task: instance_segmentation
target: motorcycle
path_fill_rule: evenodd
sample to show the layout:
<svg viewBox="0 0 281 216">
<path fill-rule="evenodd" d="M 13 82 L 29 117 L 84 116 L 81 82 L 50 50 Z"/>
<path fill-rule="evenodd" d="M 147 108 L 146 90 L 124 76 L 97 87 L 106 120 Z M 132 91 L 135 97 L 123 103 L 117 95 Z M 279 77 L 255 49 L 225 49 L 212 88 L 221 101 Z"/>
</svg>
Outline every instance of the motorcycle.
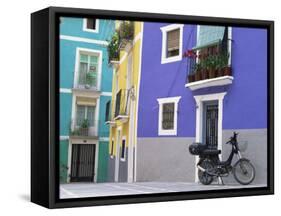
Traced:
<svg viewBox="0 0 281 216">
<path fill-rule="evenodd" d="M 200 143 L 194 143 L 189 146 L 189 150 L 192 155 L 198 155 L 200 159 L 197 164 L 198 172 L 198 176 L 199 180 L 202 184 L 207 185 L 211 184 L 215 178 L 219 178 L 223 185 L 222 177 L 227 177 L 232 172 L 236 181 L 243 185 L 247 185 L 251 183 L 255 178 L 255 169 L 249 159 L 242 157 L 237 140 L 238 133 L 234 132 L 232 137 L 230 139 L 226 144 L 231 144 L 232 148 L 228 158 L 226 161 L 221 161 L 218 154 L 221 154 L 221 150 L 213 149 L 208 148 L 207 145 Z M 238 160 L 232 167 L 232 161 L 235 154 L 238 158 Z"/>
</svg>

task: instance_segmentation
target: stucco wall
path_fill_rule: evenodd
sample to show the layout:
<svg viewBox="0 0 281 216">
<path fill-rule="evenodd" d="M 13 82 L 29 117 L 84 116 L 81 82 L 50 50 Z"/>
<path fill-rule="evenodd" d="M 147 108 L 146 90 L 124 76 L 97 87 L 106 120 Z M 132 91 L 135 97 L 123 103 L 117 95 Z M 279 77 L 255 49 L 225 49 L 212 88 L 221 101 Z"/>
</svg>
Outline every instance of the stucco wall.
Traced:
<svg viewBox="0 0 281 216">
<path fill-rule="evenodd" d="M 195 182 L 195 157 L 189 153 L 188 146 L 196 139 L 192 138 L 138 138 L 137 153 L 137 176 L 137 181 L 172 181 Z"/>
<path fill-rule="evenodd" d="M 267 61 L 266 57 L 267 47 L 267 37 L 266 30 L 262 29 L 244 28 L 232 28 L 232 66 L 234 79 L 232 85 L 221 87 L 214 87 L 202 89 L 193 92 L 188 88 L 184 87 L 187 69 L 187 59 L 173 63 L 161 64 L 161 58 L 162 34 L 159 28 L 165 24 L 153 23 L 144 23 L 144 33 L 141 77 L 138 122 L 138 137 L 158 137 L 158 114 L 159 106 L 156 98 L 180 96 L 178 116 L 178 137 L 185 137 L 195 136 L 195 106 L 194 95 L 208 94 L 222 92 L 226 91 L 227 93 L 224 99 L 223 120 L 223 129 L 230 129 L 234 128 L 242 129 L 267 128 L 267 94 Z M 183 50 L 195 46 L 196 30 L 196 26 L 184 25 L 184 36 Z"/>
<path fill-rule="evenodd" d="M 239 132 L 238 138 L 238 142 L 242 147 L 246 146 L 245 150 L 241 152 L 242 156 L 250 160 L 250 162 L 254 165 L 256 172 L 256 176 L 253 184 L 267 184 L 267 130 L 265 129 L 238 129 L 234 131 Z M 225 144 L 233 134 L 233 130 L 223 130 L 223 146 L 222 156 L 223 160 L 227 159 L 231 150 L 231 146 L 226 144 Z M 232 174 L 228 178 L 224 178 L 225 183 L 231 183 L 236 182 Z M 235 156 L 232 164 L 234 165 L 237 160 Z"/>
<path fill-rule="evenodd" d="M 157 98 L 181 96 L 179 103 L 178 114 L 178 136 L 183 137 L 195 137 L 195 103 L 193 99 L 192 92 L 187 90 L 185 86 L 187 66 L 187 59 L 170 63 L 161 64 L 162 40 L 162 32 L 159 28 L 169 24 L 159 23 L 152 23 L 148 22 L 144 23 L 142 51 L 142 66 L 139 97 L 138 128 L 138 137 L 158 137 L 158 105 Z M 196 37 L 196 29 L 194 25 L 185 25 L 183 28 L 183 50 L 191 49 L 195 45 Z"/>
</svg>

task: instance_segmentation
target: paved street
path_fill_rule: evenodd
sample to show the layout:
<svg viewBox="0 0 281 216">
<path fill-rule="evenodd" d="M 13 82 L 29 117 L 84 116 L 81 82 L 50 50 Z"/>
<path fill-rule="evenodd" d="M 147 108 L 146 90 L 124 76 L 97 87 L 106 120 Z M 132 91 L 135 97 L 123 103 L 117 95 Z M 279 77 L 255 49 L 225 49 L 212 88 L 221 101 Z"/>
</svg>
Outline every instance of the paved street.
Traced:
<svg viewBox="0 0 281 216">
<path fill-rule="evenodd" d="M 251 185 L 245 186 L 237 184 L 229 185 L 222 185 L 214 184 L 207 186 L 196 183 L 176 182 L 138 182 L 136 183 L 97 183 L 99 184 L 93 183 L 80 183 L 62 184 L 60 187 L 60 198 L 69 198 L 92 197 L 107 196 L 118 195 L 145 194 L 167 192 L 194 191 L 207 190 L 227 189 L 238 188 L 262 187 L 266 185 Z"/>
</svg>

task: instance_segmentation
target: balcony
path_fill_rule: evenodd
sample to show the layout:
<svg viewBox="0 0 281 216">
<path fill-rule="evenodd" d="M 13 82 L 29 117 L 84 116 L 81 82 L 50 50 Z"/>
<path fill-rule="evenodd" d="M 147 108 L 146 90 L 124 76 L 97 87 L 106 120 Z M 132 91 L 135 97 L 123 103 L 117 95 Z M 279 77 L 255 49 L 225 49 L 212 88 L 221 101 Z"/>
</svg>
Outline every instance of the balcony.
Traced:
<svg viewBox="0 0 281 216">
<path fill-rule="evenodd" d="M 79 91 L 95 92 L 99 91 L 98 80 L 98 76 L 97 72 L 89 71 L 85 72 L 81 71 L 79 71 L 77 77 L 78 75 L 78 79 L 76 82 L 74 86 L 74 90 Z"/>
<path fill-rule="evenodd" d="M 115 104 L 115 102 L 113 99 L 112 101 L 108 101 L 106 104 L 106 108 L 105 121 L 106 124 L 112 126 L 112 127 L 116 126 L 116 122 L 112 117 L 114 112 L 114 108 L 113 110 L 112 107 L 113 109 L 112 104 Z"/>
<path fill-rule="evenodd" d="M 127 44 L 132 42 L 134 37 L 134 22 L 130 21 L 121 21 L 118 32 L 119 36 L 119 49 L 123 49 L 125 48 Z"/>
<path fill-rule="evenodd" d="M 185 87 L 187 87 L 191 90 L 195 90 L 208 87 L 228 85 L 232 83 L 233 79 L 231 67 L 230 52 L 229 52 L 227 40 L 225 41 L 218 40 L 201 47 L 197 47 L 184 53 L 184 57 L 188 57 L 188 65 L 186 83 Z"/>
<path fill-rule="evenodd" d="M 86 119 L 82 120 L 84 121 L 76 122 L 79 120 L 72 120 L 70 124 L 70 137 L 73 139 L 98 139 L 99 135 L 98 136 L 98 131 L 97 129 L 100 123 L 100 121 L 94 121 L 91 123 Z"/>
<path fill-rule="evenodd" d="M 114 114 L 114 120 L 118 120 L 124 123 L 125 122 L 127 122 L 129 117 L 128 111 L 129 107 L 128 105 L 129 103 L 129 91 L 126 89 L 120 89 L 116 96 L 116 100 Z"/>
<path fill-rule="evenodd" d="M 134 38 L 134 22 L 130 21 L 120 21 L 119 23 L 119 27 L 112 36 L 112 37 L 107 48 L 109 56 L 108 63 L 109 63 L 116 67 L 117 66 L 119 65 L 120 54 L 120 50 L 126 49 L 128 50 L 130 46 L 129 47 L 126 45 L 132 45 L 132 42 Z"/>
</svg>

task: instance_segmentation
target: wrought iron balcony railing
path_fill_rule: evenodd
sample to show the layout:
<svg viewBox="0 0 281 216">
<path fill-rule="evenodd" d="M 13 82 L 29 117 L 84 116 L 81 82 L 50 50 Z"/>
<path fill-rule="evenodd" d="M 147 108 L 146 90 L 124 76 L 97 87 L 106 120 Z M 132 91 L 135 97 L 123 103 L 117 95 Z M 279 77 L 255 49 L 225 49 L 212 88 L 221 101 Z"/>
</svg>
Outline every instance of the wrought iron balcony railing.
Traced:
<svg viewBox="0 0 281 216">
<path fill-rule="evenodd" d="M 88 121 L 87 119 L 81 120 L 79 120 L 75 119 L 77 120 L 72 120 L 70 124 L 70 136 L 73 137 L 81 137 L 92 138 L 105 137 L 109 137 L 109 129 L 107 125 L 106 125 L 104 121 L 98 120 Z"/>
<path fill-rule="evenodd" d="M 190 83 L 202 80 L 210 79 L 218 77 L 227 76 L 231 76 L 231 65 L 229 59 L 230 55 L 227 40 L 218 40 L 204 46 L 198 47 L 188 51 L 184 55 L 188 58 L 187 79 L 187 83 Z"/>
<path fill-rule="evenodd" d="M 121 89 L 116 95 L 115 101 L 116 101 L 115 105 L 114 116 L 116 118 L 127 117 L 128 115 L 128 111 L 129 95 L 129 91 L 126 89 Z"/>
<path fill-rule="evenodd" d="M 98 73 L 96 72 L 87 72 L 79 71 L 78 74 L 78 78 L 77 82 L 76 82 L 74 87 L 78 89 L 85 89 L 98 91 L 99 90 L 98 85 Z"/>
</svg>

